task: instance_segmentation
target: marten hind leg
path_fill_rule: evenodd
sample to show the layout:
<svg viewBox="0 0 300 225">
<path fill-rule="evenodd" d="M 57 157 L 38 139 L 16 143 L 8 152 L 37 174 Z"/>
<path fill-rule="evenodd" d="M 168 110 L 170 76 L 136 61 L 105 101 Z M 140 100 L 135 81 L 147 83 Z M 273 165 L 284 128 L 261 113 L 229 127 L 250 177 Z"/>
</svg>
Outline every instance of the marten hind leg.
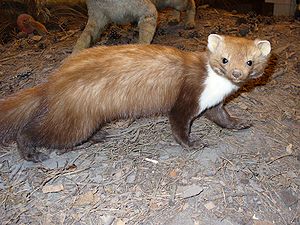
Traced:
<svg viewBox="0 0 300 225">
<path fill-rule="evenodd" d="M 185 11 L 186 13 L 184 22 L 185 24 L 185 29 L 193 29 L 195 26 L 195 20 L 196 8 L 194 0 L 184 0 L 186 1 L 180 0 L 175 0 L 172 7 L 176 9 L 177 11 L 178 12 L 174 11 L 173 14 L 173 19 L 176 23 L 177 20 L 179 23 L 180 15 L 180 11 Z"/>
<path fill-rule="evenodd" d="M 101 130 L 100 130 L 96 132 L 87 140 L 93 144 L 99 143 L 104 141 L 105 140 L 107 135 L 108 135 L 108 132 Z"/>
<path fill-rule="evenodd" d="M 151 43 L 154 36 L 156 30 L 158 14 L 156 9 L 154 5 L 153 4 L 149 4 L 148 6 L 147 4 L 147 10 L 146 14 L 142 15 L 139 19 L 138 23 L 139 29 L 139 43 L 142 44 L 149 44 Z"/>
<path fill-rule="evenodd" d="M 46 160 L 49 159 L 49 156 L 43 153 L 36 150 L 36 146 L 35 145 L 31 140 L 31 135 L 30 135 L 24 130 L 25 131 L 20 131 L 17 135 L 17 136 L 16 140 L 19 153 L 21 156 L 23 158 L 28 161 L 37 162 L 41 162 Z"/>
<path fill-rule="evenodd" d="M 187 7 L 185 19 L 185 28 L 188 29 L 193 29 L 195 26 L 195 22 L 196 8 L 194 0 L 188 0 L 187 5 Z"/>
<path fill-rule="evenodd" d="M 204 112 L 204 116 L 210 120 L 214 122 L 218 125 L 224 128 L 230 129 L 234 129 L 239 130 L 248 128 L 252 125 L 247 121 L 242 121 L 237 118 L 231 117 L 225 109 L 224 110 L 223 103 L 222 103 L 218 105 L 209 109 L 208 109 Z"/>
<path fill-rule="evenodd" d="M 98 11 L 98 15 L 94 15 L 93 13 L 90 13 L 88 21 L 84 30 L 77 41 L 74 48 L 73 49 L 73 54 L 78 52 L 86 48 L 90 47 L 91 43 L 96 41 L 96 40 L 100 35 L 109 21 L 106 16 L 102 13 Z"/>
</svg>

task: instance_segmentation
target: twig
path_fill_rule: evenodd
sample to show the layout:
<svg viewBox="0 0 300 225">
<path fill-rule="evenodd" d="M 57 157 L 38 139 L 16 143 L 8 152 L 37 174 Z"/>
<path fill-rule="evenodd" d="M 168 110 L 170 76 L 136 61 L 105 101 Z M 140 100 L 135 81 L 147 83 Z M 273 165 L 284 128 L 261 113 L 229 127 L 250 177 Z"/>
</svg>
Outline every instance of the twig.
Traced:
<svg viewBox="0 0 300 225">
<path fill-rule="evenodd" d="M 77 29 L 70 32 L 70 33 L 65 36 L 59 39 L 61 40 L 58 41 L 62 41 L 72 36 L 78 32 L 79 31 L 81 30 L 79 29 Z"/>
<path fill-rule="evenodd" d="M 146 158 L 143 160 L 150 162 L 154 164 L 158 164 L 159 162 L 159 161 L 152 159 Z"/>
<path fill-rule="evenodd" d="M 36 191 L 40 189 L 46 184 L 52 180 L 54 180 L 59 177 L 61 176 L 70 175 L 82 172 L 91 168 L 89 167 L 85 168 L 80 170 L 68 172 L 62 173 L 65 171 L 60 171 L 56 173 L 51 177 L 43 181 L 41 185 L 35 189 L 30 193 L 26 196 L 29 199 Z"/>
<path fill-rule="evenodd" d="M 268 162 L 267 161 L 267 165 L 269 165 L 276 161 L 285 157 L 293 156 L 293 154 L 285 154 L 280 156 L 279 156 L 272 160 Z"/>
</svg>

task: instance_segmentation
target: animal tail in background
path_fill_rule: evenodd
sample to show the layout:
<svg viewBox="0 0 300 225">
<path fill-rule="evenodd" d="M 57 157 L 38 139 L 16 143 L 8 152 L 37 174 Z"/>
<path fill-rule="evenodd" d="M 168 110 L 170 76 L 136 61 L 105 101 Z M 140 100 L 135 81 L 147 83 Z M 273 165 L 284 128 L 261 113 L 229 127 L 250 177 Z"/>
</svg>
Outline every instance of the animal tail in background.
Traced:
<svg viewBox="0 0 300 225">
<path fill-rule="evenodd" d="M 294 14 L 295 18 L 296 19 L 300 21 L 300 0 L 296 0 L 296 5 L 295 16 Z"/>
<path fill-rule="evenodd" d="M 2 140 L 0 144 L 4 145 L 10 142 L 19 138 L 20 131 L 24 130 L 29 123 L 34 117 L 39 116 L 43 104 L 42 92 L 46 85 L 40 85 L 35 87 L 21 91 L 4 99 L 0 99 L 0 139 Z M 45 155 L 43 153 L 35 155 L 37 162 L 41 159 L 45 159 Z M 23 151 L 19 151 L 22 157 L 26 158 L 26 153 L 25 155 Z"/>
</svg>

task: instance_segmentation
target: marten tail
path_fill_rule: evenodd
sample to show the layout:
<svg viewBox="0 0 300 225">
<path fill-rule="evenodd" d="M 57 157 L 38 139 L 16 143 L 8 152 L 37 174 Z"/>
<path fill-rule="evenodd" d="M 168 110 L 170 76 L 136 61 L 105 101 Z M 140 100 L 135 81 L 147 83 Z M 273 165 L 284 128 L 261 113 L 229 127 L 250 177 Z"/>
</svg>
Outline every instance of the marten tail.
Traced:
<svg viewBox="0 0 300 225">
<path fill-rule="evenodd" d="M 21 91 L 13 95 L 0 99 L 0 145 L 4 145 L 9 142 L 16 139 L 16 135 L 30 122 L 40 107 L 42 103 L 42 92 L 44 88 L 44 85 L 40 85 L 32 88 Z"/>
</svg>

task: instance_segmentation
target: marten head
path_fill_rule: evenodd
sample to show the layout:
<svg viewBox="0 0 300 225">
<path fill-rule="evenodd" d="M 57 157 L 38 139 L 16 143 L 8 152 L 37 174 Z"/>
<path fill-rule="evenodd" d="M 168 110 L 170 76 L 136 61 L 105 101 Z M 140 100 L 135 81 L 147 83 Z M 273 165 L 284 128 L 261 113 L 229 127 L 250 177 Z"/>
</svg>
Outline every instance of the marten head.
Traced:
<svg viewBox="0 0 300 225">
<path fill-rule="evenodd" d="M 228 79 L 237 85 L 240 85 L 252 78 L 256 78 L 262 75 L 266 66 L 271 50 L 271 46 L 269 41 L 256 39 L 257 40 L 250 40 L 243 38 L 224 36 L 219 35 L 215 34 L 210 34 L 208 40 L 209 64 L 214 71 L 218 74 Z"/>
</svg>

